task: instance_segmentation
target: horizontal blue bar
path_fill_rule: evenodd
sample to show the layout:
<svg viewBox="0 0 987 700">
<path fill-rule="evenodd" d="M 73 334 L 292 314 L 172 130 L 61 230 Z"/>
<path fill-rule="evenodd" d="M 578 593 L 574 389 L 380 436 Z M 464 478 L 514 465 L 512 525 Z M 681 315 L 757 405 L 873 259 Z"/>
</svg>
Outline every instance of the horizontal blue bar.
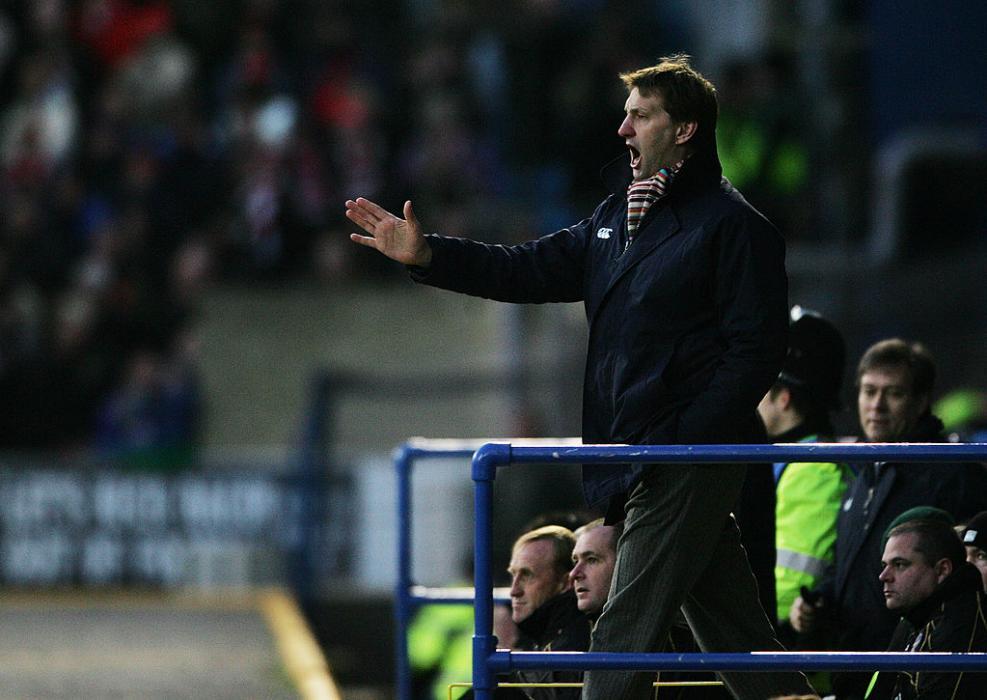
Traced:
<svg viewBox="0 0 987 700">
<path fill-rule="evenodd" d="M 622 445 L 544 446 L 510 446 L 510 463 L 592 463 L 655 462 L 678 463 L 720 463 L 833 461 L 866 462 L 888 461 L 903 462 L 952 462 L 987 461 L 987 443 L 799 443 L 793 444 L 717 445 L 650 445 L 644 446 Z M 495 448 L 496 442 L 482 447 L 481 451 Z"/>
<path fill-rule="evenodd" d="M 545 652 L 519 652 L 497 651 L 489 657 L 490 667 L 497 672 L 540 669 L 571 670 L 599 669 L 637 671 L 675 670 L 680 671 L 757 671 L 780 670 L 824 671 L 987 671 L 987 653 L 952 654 L 948 653 L 828 652 L 691 653 L 687 654 L 661 653 Z"/>
</svg>

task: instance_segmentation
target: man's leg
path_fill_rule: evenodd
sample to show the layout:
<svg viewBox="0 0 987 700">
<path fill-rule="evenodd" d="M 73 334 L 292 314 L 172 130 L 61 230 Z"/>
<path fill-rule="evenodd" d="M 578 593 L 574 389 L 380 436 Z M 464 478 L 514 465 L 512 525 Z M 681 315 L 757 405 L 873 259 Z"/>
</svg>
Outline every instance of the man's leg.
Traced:
<svg viewBox="0 0 987 700">
<path fill-rule="evenodd" d="M 650 467 L 631 494 L 626 506 L 627 518 L 618 545 L 617 558 L 609 599 L 593 631 L 591 652 L 651 652 L 662 647 L 677 613 L 698 578 L 707 572 L 743 483 L 744 468 L 733 465 L 669 465 Z M 590 671 L 585 674 L 584 700 L 616 700 L 648 697 L 655 674 L 651 672 Z M 723 585 L 728 589 L 736 572 L 724 571 Z M 738 599 L 737 605 L 747 604 L 760 609 L 755 600 Z M 748 566 L 744 573 L 751 576 Z"/>
<path fill-rule="evenodd" d="M 683 605 L 683 611 L 701 649 L 712 652 L 783 651 L 783 647 L 776 639 L 768 618 L 758 602 L 756 583 L 740 541 L 740 533 L 732 518 L 718 539 L 708 568 L 697 580 Z M 784 695 L 808 694 L 812 692 L 807 680 L 800 672 L 737 672 L 720 674 L 732 694 L 741 700 L 759 700 Z"/>
</svg>

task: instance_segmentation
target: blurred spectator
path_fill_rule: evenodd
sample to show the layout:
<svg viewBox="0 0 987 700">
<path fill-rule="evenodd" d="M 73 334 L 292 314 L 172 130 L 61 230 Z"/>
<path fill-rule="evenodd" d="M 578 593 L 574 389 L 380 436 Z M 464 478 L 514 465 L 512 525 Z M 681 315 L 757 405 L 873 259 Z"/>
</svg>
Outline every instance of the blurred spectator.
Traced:
<svg viewBox="0 0 987 700">
<path fill-rule="evenodd" d="M 463 682 L 471 678 L 472 662 L 473 607 L 469 605 L 431 604 L 420 607 L 408 629 L 408 646 L 409 660 L 412 673 L 412 693 L 414 697 L 442 700 L 448 697 L 447 686 L 452 683 Z M 462 690 L 452 696 L 462 696 Z M 497 606 L 503 612 L 503 606 Z"/>
<path fill-rule="evenodd" d="M 34 188 L 40 186 L 56 167 L 64 161 L 72 144 L 73 131 L 76 125 L 71 96 L 62 82 L 50 57 L 40 54 L 30 57 L 22 68 L 19 100 L 6 111 L 3 121 L 2 159 L 8 182 L 16 186 Z"/>
<path fill-rule="evenodd" d="M 725 77 L 721 84 L 721 108 L 717 129 L 718 147 L 724 174 L 757 207 L 775 224 L 787 239 L 804 238 L 808 227 L 808 189 L 810 184 L 808 148 L 803 139 L 804 126 L 797 117 L 805 112 L 798 108 L 797 94 L 793 89 L 794 56 L 775 54 L 731 63 L 725 70 Z"/>
<path fill-rule="evenodd" d="M 967 442 L 987 442 L 987 392 L 971 388 L 961 388 L 949 393 L 937 401 L 935 405 L 935 411 L 943 421 L 944 427 L 952 440 Z"/>
<path fill-rule="evenodd" d="M 201 393 L 189 338 L 183 336 L 180 347 L 166 355 L 146 350 L 138 351 L 131 359 L 121 382 L 111 393 L 100 409 L 95 442 L 100 455 L 128 468 L 174 469 L 189 466 L 199 432 L 201 415 Z"/>
<path fill-rule="evenodd" d="M 114 68 L 135 55 L 152 38 L 170 30 L 173 24 L 173 17 L 169 3 L 163 0 L 140 3 L 123 0 L 87 0 L 82 3 L 78 31 L 80 41 L 93 52 L 106 68 Z"/>
</svg>

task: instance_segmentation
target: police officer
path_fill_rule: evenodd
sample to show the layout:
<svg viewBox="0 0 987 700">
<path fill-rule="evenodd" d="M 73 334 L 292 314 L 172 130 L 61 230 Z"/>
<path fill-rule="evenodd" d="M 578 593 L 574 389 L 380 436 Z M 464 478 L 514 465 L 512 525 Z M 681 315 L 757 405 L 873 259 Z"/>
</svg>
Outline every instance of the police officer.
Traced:
<svg viewBox="0 0 987 700">
<path fill-rule="evenodd" d="M 812 589 L 827 565 L 833 561 L 837 517 L 843 495 L 854 475 L 848 465 L 824 462 L 779 464 L 773 465 L 776 488 L 776 558 L 777 620 L 782 628 L 787 621 L 789 609 L 803 587 Z M 781 373 L 774 385 L 759 404 L 758 409 L 771 441 L 783 443 L 832 441 L 834 433 L 829 413 L 841 407 L 839 392 L 842 384 L 846 352 L 843 337 L 833 324 L 816 312 L 796 306 L 791 309 L 788 353 Z"/>
</svg>

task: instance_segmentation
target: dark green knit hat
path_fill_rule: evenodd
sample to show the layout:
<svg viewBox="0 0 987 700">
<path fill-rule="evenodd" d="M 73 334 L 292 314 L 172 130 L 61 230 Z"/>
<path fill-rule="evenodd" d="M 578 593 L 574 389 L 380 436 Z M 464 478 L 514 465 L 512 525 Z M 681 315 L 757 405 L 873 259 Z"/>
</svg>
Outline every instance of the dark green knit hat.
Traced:
<svg viewBox="0 0 987 700">
<path fill-rule="evenodd" d="M 907 522 L 919 520 L 936 521 L 941 522 L 951 527 L 955 527 L 956 523 L 952 515 L 948 512 L 942 509 L 930 506 L 917 506 L 903 512 L 894 519 L 884 532 L 881 545 L 881 552 L 882 556 L 891 532 L 896 527 Z"/>
</svg>

